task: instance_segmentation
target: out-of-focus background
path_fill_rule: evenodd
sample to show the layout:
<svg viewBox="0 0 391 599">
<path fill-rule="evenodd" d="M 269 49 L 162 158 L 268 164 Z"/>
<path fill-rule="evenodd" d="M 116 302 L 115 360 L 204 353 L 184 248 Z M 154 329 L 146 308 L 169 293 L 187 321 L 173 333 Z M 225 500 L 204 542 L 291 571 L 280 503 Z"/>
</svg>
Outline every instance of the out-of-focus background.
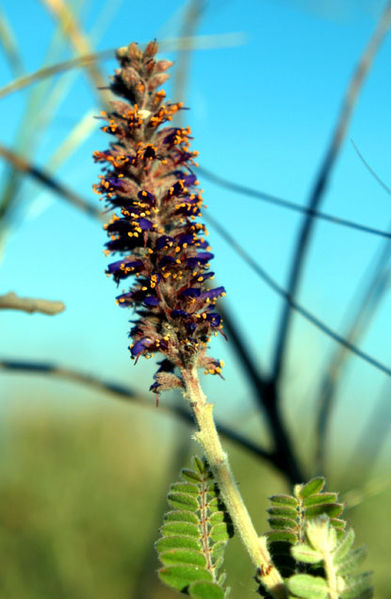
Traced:
<svg viewBox="0 0 391 599">
<path fill-rule="evenodd" d="M 1 292 L 64 301 L 67 310 L 55 316 L 1 310 L 0 386 L 2 468 L 0 479 L 0 599 L 30 599 L 147 599 L 175 597 L 153 575 L 158 563 L 152 546 L 163 516 L 166 491 L 195 450 L 190 429 L 170 410 L 181 398 L 162 396 L 157 410 L 149 390 L 155 365 L 142 360 L 134 367 L 126 347 L 130 313 L 115 306 L 116 287 L 104 274 L 107 261 L 102 251 L 105 238 L 100 221 L 70 203 L 52 187 L 55 181 L 100 208 L 91 187 L 100 172 L 91 157 L 93 150 L 106 148 L 109 139 L 99 130 L 100 88 L 116 67 L 113 53 L 102 52 L 136 41 L 142 44 L 156 37 L 161 44 L 161 55 L 177 62 L 166 89 L 171 100 L 183 100 L 189 109 L 181 115 L 194 135 L 193 148 L 200 152 L 198 174 L 210 214 L 281 287 L 285 289 L 303 213 L 260 200 L 249 188 L 305 207 L 333 132 L 349 81 L 386 3 L 374 0 L 181 0 L 138 2 L 126 0 L 4 0 L 0 8 L 0 214 Z M 353 116 L 320 208 L 323 212 L 371 228 L 369 232 L 316 218 L 297 302 L 376 361 L 374 365 L 349 352 L 338 353 L 339 344 L 297 313 L 288 339 L 283 377 L 279 383 L 284 419 L 296 451 L 311 476 L 321 464 L 331 490 L 341 490 L 360 542 L 369 546 L 368 568 L 375 568 L 376 597 L 390 597 L 388 513 L 391 499 L 390 380 L 385 370 L 390 362 L 389 288 L 391 259 L 388 232 L 390 207 L 389 172 L 391 129 L 390 34 L 377 52 L 354 107 Z M 270 372 L 283 301 L 219 233 L 210 225 L 216 283 L 228 289 L 224 302 L 254 363 L 266 375 Z M 265 447 L 271 446 L 270 436 L 235 343 L 214 339 L 210 354 L 225 360 L 224 380 L 205 376 L 204 388 L 215 404 L 218 420 Z M 288 490 L 282 473 L 237 445 L 226 441 L 241 489 L 260 532 L 267 530 L 265 511 L 269 494 Z M 228 549 L 227 564 L 233 599 L 254 596 L 253 571 L 236 538 Z M 334 384 L 327 430 L 323 430 L 322 461 L 314 459 L 320 439 L 316 426 L 326 387 Z M 97 380 L 131 388 L 134 399 L 123 401 Z M 68 61 L 102 51 L 87 68 Z M 37 179 L 41 168 L 52 183 Z M 246 187 L 239 194 L 232 183 Z"/>
</svg>

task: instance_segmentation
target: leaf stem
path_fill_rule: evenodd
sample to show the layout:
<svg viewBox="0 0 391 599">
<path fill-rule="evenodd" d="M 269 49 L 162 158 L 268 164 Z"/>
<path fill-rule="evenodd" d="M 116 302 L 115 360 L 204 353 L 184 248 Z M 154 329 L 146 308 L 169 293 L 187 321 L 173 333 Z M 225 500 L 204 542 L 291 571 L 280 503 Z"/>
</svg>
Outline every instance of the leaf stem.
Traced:
<svg viewBox="0 0 391 599">
<path fill-rule="evenodd" d="M 223 449 L 215 425 L 213 415 L 213 404 L 207 402 L 206 397 L 201 388 L 196 367 L 181 371 L 185 385 L 185 396 L 189 402 L 199 428 L 195 436 L 202 446 L 210 468 L 215 478 L 227 510 L 240 537 L 252 561 L 258 569 L 257 573 L 263 584 L 276 599 L 286 599 L 287 594 L 282 577 L 273 563 L 266 544 L 266 539 L 258 536 L 233 476 L 227 455 Z"/>
</svg>

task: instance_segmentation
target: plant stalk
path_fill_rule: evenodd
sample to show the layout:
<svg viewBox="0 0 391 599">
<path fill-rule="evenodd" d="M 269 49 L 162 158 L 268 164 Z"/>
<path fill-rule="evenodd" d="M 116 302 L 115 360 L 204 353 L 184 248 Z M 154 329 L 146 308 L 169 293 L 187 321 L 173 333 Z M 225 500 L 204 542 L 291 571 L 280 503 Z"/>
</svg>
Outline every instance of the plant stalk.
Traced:
<svg viewBox="0 0 391 599">
<path fill-rule="evenodd" d="M 199 430 L 194 437 L 202 446 L 207 460 L 218 486 L 223 500 L 233 522 L 235 529 L 240 537 L 252 561 L 257 568 L 257 573 L 263 584 L 276 599 L 286 599 L 287 594 L 282 577 L 273 563 L 266 544 L 266 538 L 258 536 L 233 476 L 227 455 L 223 450 L 213 417 L 213 404 L 208 403 L 205 395 L 200 387 L 197 368 L 183 370 L 182 374 L 185 385 L 185 395 L 193 411 Z"/>
</svg>

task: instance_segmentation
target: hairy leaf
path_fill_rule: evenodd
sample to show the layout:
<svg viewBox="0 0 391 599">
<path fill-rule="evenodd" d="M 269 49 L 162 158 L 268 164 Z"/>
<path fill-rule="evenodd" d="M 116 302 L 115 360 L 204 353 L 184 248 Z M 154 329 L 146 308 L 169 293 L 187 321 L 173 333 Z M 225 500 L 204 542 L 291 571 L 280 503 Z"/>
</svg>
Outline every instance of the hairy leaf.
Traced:
<svg viewBox="0 0 391 599">
<path fill-rule="evenodd" d="M 225 575 L 219 572 L 222 565 L 225 547 L 233 533 L 232 524 L 221 500 L 218 489 L 205 461 L 194 458 L 194 470 L 186 469 L 181 472 L 182 481 L 172 484 L 167 498 L 172 509 L 166 513 L 161 531 L 162 537 L 155 543 L 163 566 L 159 571 L 160 579 L 173 588 L 196 599 L 227 599 L 229 590 L 224 585 Z"/>
</svg>

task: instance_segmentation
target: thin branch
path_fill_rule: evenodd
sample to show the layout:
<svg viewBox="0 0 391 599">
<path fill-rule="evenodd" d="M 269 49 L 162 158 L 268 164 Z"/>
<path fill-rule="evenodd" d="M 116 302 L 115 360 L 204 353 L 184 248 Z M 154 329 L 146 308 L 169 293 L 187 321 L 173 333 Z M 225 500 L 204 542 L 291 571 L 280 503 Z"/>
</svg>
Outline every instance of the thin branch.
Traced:
<svg viewBox="0 0 391 599">
<path fill-rule="evenodd" d="M 349 315 L 350 323 L 346 330 L 344 337 L 351 343 L 356 344 L 369 326 L 390 284 L 390 271 L 385 269 L 385 265 L 389 260 L 391 253 L 390 243 L 386 243 L 381 254 L 372 268 L 371 274 L 365 277 L 366 287 L 358 306 L 353 299 L 353 305 L 348 308 L 347 313 Z M 330 360 L 321 382 L 318 404 L 318 414 L 316 426 L 316 472 L 325 474 L 326 441 L 332 412 L 335 402 L 335 398 L 343 368 L 347 359 L 350 355 L 344 346 L 339 346 L 335 350 Z M 357 297 L 358 293 L 353 296 Z"/>
<path fill-rule="evenodd" d="M 17 169 L 23 172 L 49 188 L 59 196 L 91 216 L 97 218 L 101 218 L 101 212 L 94 206 L 86 201 L 84 198 L 53 178 L 48 172 L 30 163 L 23 157 L 0 144 L 0 157 L 4 158 L 9 162 Z"/>
<path fill-rule="evenodd" d="M 253 197 L 262 201 L 276 205 L 293 211 L 306 214 L 332 223 L 361 231 L 367 233 L 390 239 L 391 233 L 386 231 L 364 225 L 345 219 L 341 218 L 303 206 L 295 203 L 249 187 L 244 185 L 229 181 L 215 174 L 211 171 L 203 167 L 199 166 L 196 170 L 206 179 L 219 186 L 239 194 Z"/>
<path fill-rule="evenodd" d="M 9 22 L 1 6 L 0 7 L 0 43 L 4 51 L 5 55 L 12 70 L 16 76 L 20 76 L 24 70 L 23 60 L 13 31 Z"/>
<path fill-rule="evenodd" d="M 327 150 L 313 189 L 310 195 L 308 206 L 309 210 L 317 210 L 327 187 L 332 170 L 337 159 L 348 130 L 354 108 L 366 76 L 369 72 L 376 54 L 389 29 L 391 22 L 391 1 L 388 1 L 381 18 L 361 58 L 347 90 L 340 115 L 330 145 Z M 306 255 L 314 226 L 314 220 L 312 214 L 307 214 L 303 221 L 297 241 L 287 287 L 287 295 L 293 302 L 298 289 Z M 287 342 L 292 316 L 293 303 L 286 301 L 283 307 L 279 328 L 277 332 L 273 364 L 273 377 L 276 382 L 280 380 L 287 348 Z"/>
<path fill-rule="evenodd" d="M 388 194 L 391 195 L 391 188 L 387 186 L 385 182 L 383 181 L 369 164 L 362 154 L 353 140 L 351 140 L 351 142 L 357 154 L 367 169 L 375 179 Z"/>
<path fill-rule="evenodd" d="M 152 397 L 141 393 L 130 387 L 117 382 L 104 380 L 92 375 L 73 369 L 58 366 L 54 364 L 46 362 L 24 361 L 9 359 L 0 359 L 0 370 L 8 371 L 23 372 L 33 374 L 54 376 L 54 377 L 79 383 L 102 392 L 111 394 L 122 400 L 130 401 L 151 409 L 156 410 L 154 401 Z M 276 468 L 280 469 L 279 465 L 274 463 L 272 454 L 267 450 L 261 447 L 237 431 L 223 424 L 218 423 L 217 427 L 220 433 L 226 438 L 244 449 L 265 460 L 272 463 Z M 172 406 L 162 401 L 159 405 L 159 410 L 165 413 L 173 414 L 188 424 L 193 425 L 194 421 L 190 412 L 181 406 Z"/>
<path fill-rule="evenodd" d="M 295 310 L 320 330 L 334 340 L 344 346 L 356 355 L 382 372 L 391 376 L 391 369 L 368 354 L 364 352 L 333 330 L 316 316 L 304 307 L 297 303 L 289 294 L 289 292 L 282 287 L 253 259 L 227 230 L 221 226 L 222 225 L 209 214 L 203 216 L 228 243 L 246 262 L 259 277 L 272 289 L 289 304 L 291 308 Z"/>
<path fill-rule="evenodd" d="M 18 310 L 30 313 L 38 312 L 43 314 L 54 315 L 62 312 L 65 308 L 65 304 L 60 301 L 56 301 L 34 298 L 22 298 L 18 296 L 13 292 L 8 293 L 0 296 L 0 309 L 3 310 L 5 309 Z"/>
</svg>

